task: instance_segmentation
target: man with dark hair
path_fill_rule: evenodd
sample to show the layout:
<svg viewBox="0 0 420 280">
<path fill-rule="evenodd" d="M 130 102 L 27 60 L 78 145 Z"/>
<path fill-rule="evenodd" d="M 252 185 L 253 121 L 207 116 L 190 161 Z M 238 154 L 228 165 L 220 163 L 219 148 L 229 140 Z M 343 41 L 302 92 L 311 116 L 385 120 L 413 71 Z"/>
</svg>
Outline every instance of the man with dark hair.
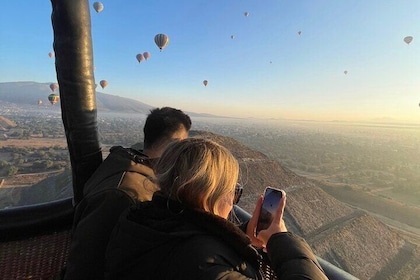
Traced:
<svg viewBox="0 0 420 280">
<path fill-rule="evenodd" d="M 144 148 L 143 153 L 147 155 L 150 158 L 158 158 L 169 143 L 175 140 L 181 140 L 188 137 L 188 133 L 191 127 L 191 120 L 189 116 L 185 114 L 180 110 L 169 107 L 165 107 L 161 108 L 158 108 L 151 110 L 147 118 L 143 129 L 144 135 Z"/>
<path fill-rule="evenodd" d="M 64 279 L 103 279 L 105 268 L 105 251 L 112 231 L 120 215 L 138 201 L 151 200 L 153 193 L 158 189 L 153 170 L 153 165 L 161 155 L 169 143 L 187 138 L 191 125 L 191 118 L 180 110 L 168 107 L 164 107 L 151 110 L 144 127 L 144 147 L 143 151 L 117 146 L 111 147 L 109 155 L 93 174 L 84 187 L 84 197 L 75 209 L 72 240 Z"/>
</svg>

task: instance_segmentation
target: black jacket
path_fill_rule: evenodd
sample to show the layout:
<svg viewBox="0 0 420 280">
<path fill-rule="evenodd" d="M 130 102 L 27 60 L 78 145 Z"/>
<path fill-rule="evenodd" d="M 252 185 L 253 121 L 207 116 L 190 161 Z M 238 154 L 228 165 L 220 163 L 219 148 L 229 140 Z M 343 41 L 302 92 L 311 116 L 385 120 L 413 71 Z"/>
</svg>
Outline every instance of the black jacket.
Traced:
<svg viewBox="0 0 420 280">
<path fill-rule="evenodd" d="M 152 201 L 140 203 L 121 217 L 112 235 L 107 249 L 106 260 L 106 279 L 262 279 L 263 275 L 260 264 L 263 260 L 262 255 L 250 244 L 250 240 L 240 228 L 220 217 L 203 211 L 185 209 L 179 204 L 173 201 L 169 201 L 158 194 L 154 194 Z M 308 244 L 301 238 L 291 233 L 279 233 L 272 236 L 267 244 L 268 254 L 273 267 L 279 279 L 327 279 L 319 265 Z"/>
<path fill-rule="evenodd" d="M 111 152 L 104 162 L 99 167 L 85 185 L 84 192 L 84 197 L 75 209 L 71 244 L 65 272 L 64 280 L 104 279 L 104 273 L 105 253 L 110 235 L 117 222 L 120 215 L 137 201 L 150 200 L 157 187 L 153 182 L 154 176 L 153 170 L 148 165 L 150 160 L 146 155 L 134 150 L 117 146 L 111 148 Z"/>
</svg>

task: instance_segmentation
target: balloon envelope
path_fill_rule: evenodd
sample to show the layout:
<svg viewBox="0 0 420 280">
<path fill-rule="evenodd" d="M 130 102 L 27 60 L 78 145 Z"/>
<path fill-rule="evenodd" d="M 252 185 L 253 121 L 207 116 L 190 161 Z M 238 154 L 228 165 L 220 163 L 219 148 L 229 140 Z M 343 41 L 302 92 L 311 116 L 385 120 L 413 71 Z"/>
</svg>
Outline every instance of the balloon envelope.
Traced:
<svg viewBox="0 0 420 280">
<path fill-rule="evenodd" d="M 349 72 L 346 70 L 345 69 L 344 74 L 347 74 Z"/>
<path fill-rule="evenodd" d="M 231 39 L 234 39 L 235 38 L 234 35 L 231 35 Z"/>
<path fill-rule="evenodd" d="M 169 42 L 169 37 L 167 35 L 163 34 L 157 34 L 156 36 L 155 34 L 154 40 L 156 44 L 159 48 L 161 50 L 166 47 Z"/>
<path fill-rule="evenodd" d="M 298 35 L 301 35 L 301 31 L 298 31 Z"/>
<path fill-rule="evenodd" d="M 50 58 L 54 57 L 54 52 L 49 52 L 48 54 Z"/>
<path fill-rule="evenodd" d="M 94 8 L 97 13 L 99 13 L 104 9 L 104 5 L 100 2 L 94 2 L 93 5 Z"/>
<path fill-rule="evenodd" d="M 143 55 L 144 59 L 147 60 L 151 57 L 151 54 L 148 52 L 144 52 Z"/>
<path fill-rule="evenodd" d="M 408 44 L 410 44 L 412 42 L 413 38 L 412 36 L 407 36 L 404 38 L 404 42 Z"/>
<path fill-rule="evenodd" d="M 205 80 L 203 82 L 204 86 L 207 86 L 208 82 L 209 81 Z"/>
<path fill-rule="evenodd" d="M 248 17 L 250 15 L 248 14 L 250 13 L 246 12 L 244 13 L 245 17 Z"/>
<path fill-rule="evenodd" d="M 57 94 L 50 94 L 48 97 L 48 99 L 52 105 L 56 104 L 59 100 L 59 95 Z"/>
<path fill-rule="evenodd" d="M 49 87 L 50 87 L 50 88 L 53 92 L 58 88 L 58 84 L 54 83 L 51 83 Z"/>
<path fill-rule="evenodd" d="M 142 54 L 137 54 L 136 56 L 136 60 L 137 59 L 139 63 L 145 59 L 144 55 Z"/>
<path fill-rule="evenodd" d="M 100 84 L 103 90 L 108 84 L 109 83 L 105 80 L 102 80 L 101 79 Z"/>
</svg>

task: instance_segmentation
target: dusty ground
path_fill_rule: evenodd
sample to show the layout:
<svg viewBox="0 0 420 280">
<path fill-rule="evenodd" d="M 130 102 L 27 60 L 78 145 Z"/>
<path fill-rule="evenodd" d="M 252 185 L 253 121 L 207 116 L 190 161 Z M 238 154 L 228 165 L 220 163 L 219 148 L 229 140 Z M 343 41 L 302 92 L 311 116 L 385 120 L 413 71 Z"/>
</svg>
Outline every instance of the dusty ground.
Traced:
<svg viewBox="0 0 420 280">
<path fill-rule="evenodd" d="M 60 139 L 46 138 L 32 138 L 27 140 L 17 139 L 13 139 L 1 140 L 0 143 L 0 147 L 36 147 L 34 148 L 49 147 L 56 146 L 63 147 L 67 147 L 67 143 L 65 139 L 64 138 Z"/>
<path fill-rule="evenodd" d="M 45 179 L 55 173 L 60 173 L 64 171 L 62 170 L 58 170 L 56 171 L 52 171 L 40 173 L 20 174 L 16 175 L 12 177 L 7 177 L 2 180 L 2 185 L 1 183 L 0 187 L 5 188 L 18 187 L 22 187 L 31 186 Z"/>
<path fill-rule="evenodd" d="M 58 139 L 48 138 L 35 138 L 37 137 L 26 140 L 18 139 L 9 139 L 0 141 L 0 147 L 11 147 L 22 148 L 26 147 L 39 148 L 57 146 L 61 148 L 67 147 L 67 141 L 63 138 Z M 19 187 L 30 186 L 47 178 L 51 173 L 58 172 L 62 172 L 62 170 L 58 171 L 46 172 L 41 173 L 21 174 L 16 175 L 12 177 L 7 177 L 1 182 L 0 187 L 4 188 L 15 187 Z"/>
</svg>

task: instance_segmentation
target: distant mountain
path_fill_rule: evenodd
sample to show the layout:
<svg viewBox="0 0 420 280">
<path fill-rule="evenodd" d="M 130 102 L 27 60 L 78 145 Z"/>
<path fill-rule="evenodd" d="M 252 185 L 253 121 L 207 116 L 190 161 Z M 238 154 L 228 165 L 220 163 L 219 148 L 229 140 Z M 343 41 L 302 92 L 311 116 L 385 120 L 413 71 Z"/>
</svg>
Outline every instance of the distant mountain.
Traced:
<svg viewBox="0 0 420 280">
<path fill-rule="evenodd" d="M 42 100 L 42 106 L 50 106 L 48 99 L 48 97 L 52 92 L 49 86 L 51 83 L 41 83 L 29 81 L 24 81 L 20 82 L 12 82 L 0 83 L 0 104 L 2 102 L 13 103 L 19 105 L 29 105 L 38 106 L 38 101 Z M 135 113 L 148 114 L 150 110 L 157 107 L 132 99 L 109 94 L 96 91 L 96 99 L 98 112 L 130 113 Z M 218 118 L 223 117 L 210 114 L 190 112 L 184 111 L 192 117 L 207 117 Z M 58 111 L 60 107 L 59 102 L 55 105 Z M 54 92 L 59 93 L 59 89 Z"/>
<path fill-rule="evenodd" d="M 31 105 L 38 106 L 38 100 L 42 101 L 44 107 L 46 103 L 49 105 L 48 97 L 52 92 L 49 87 L 50 83 L 24 82 L 9 82 L 7 83 L 0 83 L 0 101 L 1 101 L 23 105 Z M 144 113 L 145 114 L 149 113 L 150 109 L 155 108 L 155 107 L 136 100 L 103 93 L 101 92 L 96 92 L 97 105 L 98 111 L 105 112 Z M 59 102 L 55 106 L 59 107 Z M 60 90 L 56 90 L 57 94 Z"/>
</svg>

